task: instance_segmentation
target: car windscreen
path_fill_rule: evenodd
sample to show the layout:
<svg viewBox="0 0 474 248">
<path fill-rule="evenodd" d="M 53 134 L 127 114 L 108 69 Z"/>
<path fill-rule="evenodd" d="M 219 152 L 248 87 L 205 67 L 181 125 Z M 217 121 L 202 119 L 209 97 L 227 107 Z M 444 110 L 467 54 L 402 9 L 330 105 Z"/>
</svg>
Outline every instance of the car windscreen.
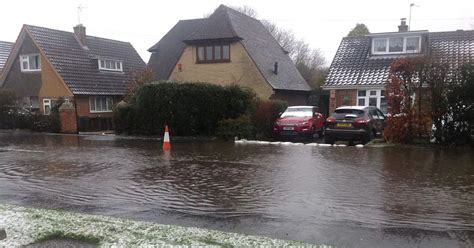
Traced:
<svg viewBox="0 0 474 248">
<path fill-rule="evenodd" d="M 336 109 L 332 116 L 337 119 L 343 119 L 347 116 L 351 116 L 362 117 L 364 116 L 364 111 L 359 109 Z"/>
<path fill-rule="evenodd" d="M 289 108 L 281 115 L 282 119 L 284 117 L 310 117 L 314 114 L 313 113 L 311 108 Z"/>
</svg>

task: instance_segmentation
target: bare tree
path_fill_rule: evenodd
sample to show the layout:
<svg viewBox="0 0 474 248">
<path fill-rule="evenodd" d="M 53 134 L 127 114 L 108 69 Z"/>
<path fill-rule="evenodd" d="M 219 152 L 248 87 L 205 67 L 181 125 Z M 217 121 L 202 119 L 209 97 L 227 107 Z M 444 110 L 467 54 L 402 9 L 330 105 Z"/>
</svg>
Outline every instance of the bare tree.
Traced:
<svg viewBox="0 0 474 248">
<path fill-rule="evenodd" d="M 231 8 L 238 11 L 251 17 L 256 18 L 258 17 L 258 14 L 256 10 L 251 7 L 247 5 L 242 5 L 244 6 L 230 6 L 230 8 Z"/>
<path fill-rule="evenodd" d="M 275 23 L 268 20 L 262 20 L 261 22 L 280 45 L 289 55 L 291 58 L 294 54 L 295 50 L 295 44 L 297 40 L 293 32 L 292 31 L 283 29 L 278 27 Z"/>
</svg>

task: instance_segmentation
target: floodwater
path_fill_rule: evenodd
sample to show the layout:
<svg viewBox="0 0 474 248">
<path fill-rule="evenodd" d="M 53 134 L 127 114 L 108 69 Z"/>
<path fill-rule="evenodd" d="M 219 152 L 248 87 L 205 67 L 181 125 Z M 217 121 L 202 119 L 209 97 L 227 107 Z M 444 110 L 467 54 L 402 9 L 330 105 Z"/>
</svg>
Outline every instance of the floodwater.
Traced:
<svg viewBox="0 0 474 248">
<path fill-rule="evenodd" d="M 236 145 L 232 143 L 188 141 L 175 142 L 170 153 L 163 153 L 159 140 L 128 139 L 111 136 L 87 136 L 28 134 L 2 131 L 0 135 L 0 203 L 68 210 L 163 223 L 206 228 L 316 243 L 323 243 L 346 247 L 474 247 L 474 154 L 472 149 L 394 148 L 321 147 L 262 145 Z"/>
</svg>

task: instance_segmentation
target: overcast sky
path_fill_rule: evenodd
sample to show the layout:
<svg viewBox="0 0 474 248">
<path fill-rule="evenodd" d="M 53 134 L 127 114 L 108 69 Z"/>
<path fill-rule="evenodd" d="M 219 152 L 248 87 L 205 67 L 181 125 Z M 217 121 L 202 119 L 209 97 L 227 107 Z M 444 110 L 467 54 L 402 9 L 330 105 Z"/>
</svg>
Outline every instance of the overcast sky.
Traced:
<svg viewBox="0 0 474 248">
<path fill-rule="evenodd" d="M 15 41 L 23 24 L 28 24 L 69 31 L 78 23 L 77 7 L 81 5 L 85 7 L 80 17 L 82 22 L 87 28 L 87 34 L 107 38 L 131 42 L 142 57 L 147 63 L 150 55 L 146 50 L 161 39 L 178 20 L 200 18 L 214 10 L 220 4 L 235 6 L 247 5 L 258 11 L 258 18 L 274 21 L 279 26 L 293 31 L 297 37 L 306 40 L 312 47 L 321 49 L 327 60 L 331 61 L 342 38 L 358 23 L 365 23 L 372 33 L 396 31 L 401 17 L 409 17 L 410 3 L 414 3 L 420 6 L 412 8 L 412 30 L 447 31 L 462 29 L 466 30 L 474 29 L 474 0 L 464 0 L 437 1 L 431 0 L 402 0 L 394 1 L 372 0 L 327 1 L 305 0 L 282 1 L 278 0 L 208 0 L 204 1 L 190 0 L 157 1 L 133 0 L 65 0 L 61 1 L 47 0 L 38 1 L 34 0 L 3 0 L 0 17 L 0 41 Z"/>
</svg>

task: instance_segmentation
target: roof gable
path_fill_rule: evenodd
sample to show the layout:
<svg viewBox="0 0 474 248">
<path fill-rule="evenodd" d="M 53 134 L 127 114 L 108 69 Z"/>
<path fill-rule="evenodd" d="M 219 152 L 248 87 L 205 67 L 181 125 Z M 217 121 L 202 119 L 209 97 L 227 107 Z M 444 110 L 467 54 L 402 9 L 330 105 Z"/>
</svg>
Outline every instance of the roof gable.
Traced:
<svg viewBox="0 0 474 248">
<path fill-rule="evenodd" d="M 135 71 L 145 68 L 145 64 L 136 51 L 130 43 L 107 39 L 89 36 L 86 37 L 87 43 L 87 49 L 81 46 L 75 36 L 75 33 L 28 25 L 24 25 L 17 43 L 21 43 L 24 35 L 29 35 L 66 84 L 73 94 L 80 95 L 124 95 L 127 89 L 127 84 L 132 77 Z M 117 73 L 103 72 L 98 69 L 97 58 L 108 58 L 122 61 L 123 65 L 123 73 Z"/>
<path fill-rule="evenodd" d="M 474 29 L 467 31 L 430 32 L 422 36 L 424 40 L 422 43 L 422 53 L 418 54 L 384 55 L 371 55 L 371 37 L 367 36 L 363 37 L 347 37 L 343 38 L 330 67 L 329 72 L 323 87 L 328 88 L 367 87 L 384 87 L 389 75 L 391 63 L 397 58 L 411 56 L 429 56 L 438 61 L 449 65 L 451 69 L 455 69 L 467 62 L 474 61 Z"/>
<path fill-rule="evenodd" d="M 241 39 L 234 29 L 234 27 L 229 18 L 229 15 L 227 10 L 228 8 L 221 4 L 215 11 L 215 12 L 205 19 L 198 29 L 184 39 L 187 42 L 196 42 L 205 40 L 228 39 L 233 40 L 237 40 Z"/>
<path fill-rule="evenodd" d="M 205 19 L 196 19 L 192 20 L 182 20 L 177 23 L 161 40 L 149 49 L 148 51 L 152 52 L 148 65 L 152 68 L 156 76 L 156 79 L 159 80 L 168 79 L 170 74 L 186 46 L 186 45 L 183 41 L 187 36 L 201 26 Z"/>
<path fill-rule="evenodd" d="M 225 6 L 221 4 L 210 17 L 205 19 L 187 20 L 197 25 L 192 28 L 181 28 L 185 25 L 181 21 L 161 40 L 156 45 L 149 49 L 153 53 L 149 63 L 157 73 L 159 79 L 168 78 L 178 59 L 171 65 L 167 63 L 164 58 L 160 59 L 160 51 L 155 52 L 157 48 L 159 49 L 161 44 L 167 44 L 168 50 L 169 51 L 173 50 L 172 54 L 162 51 L 163 56 L 179 59 L 185 47 L 182 42 L 170 41 L 180 37 L 186 37 L 181 40 L 188 43 L 192 43 L 213 40 L 240 40 L 249 55 L 267 82 L 276 90 L 286 90 L 309 91 L 310 87 L 298 71 L 293 62 L 274 38 L 263 25 L 260 21 Z M 278 74 L 273 72 L 275 62 L 278 62 Z M 167 36 L 172 32 L 173 39 Z M 192 27 L 188 22 L 185 26 Z"/>
</svg>

